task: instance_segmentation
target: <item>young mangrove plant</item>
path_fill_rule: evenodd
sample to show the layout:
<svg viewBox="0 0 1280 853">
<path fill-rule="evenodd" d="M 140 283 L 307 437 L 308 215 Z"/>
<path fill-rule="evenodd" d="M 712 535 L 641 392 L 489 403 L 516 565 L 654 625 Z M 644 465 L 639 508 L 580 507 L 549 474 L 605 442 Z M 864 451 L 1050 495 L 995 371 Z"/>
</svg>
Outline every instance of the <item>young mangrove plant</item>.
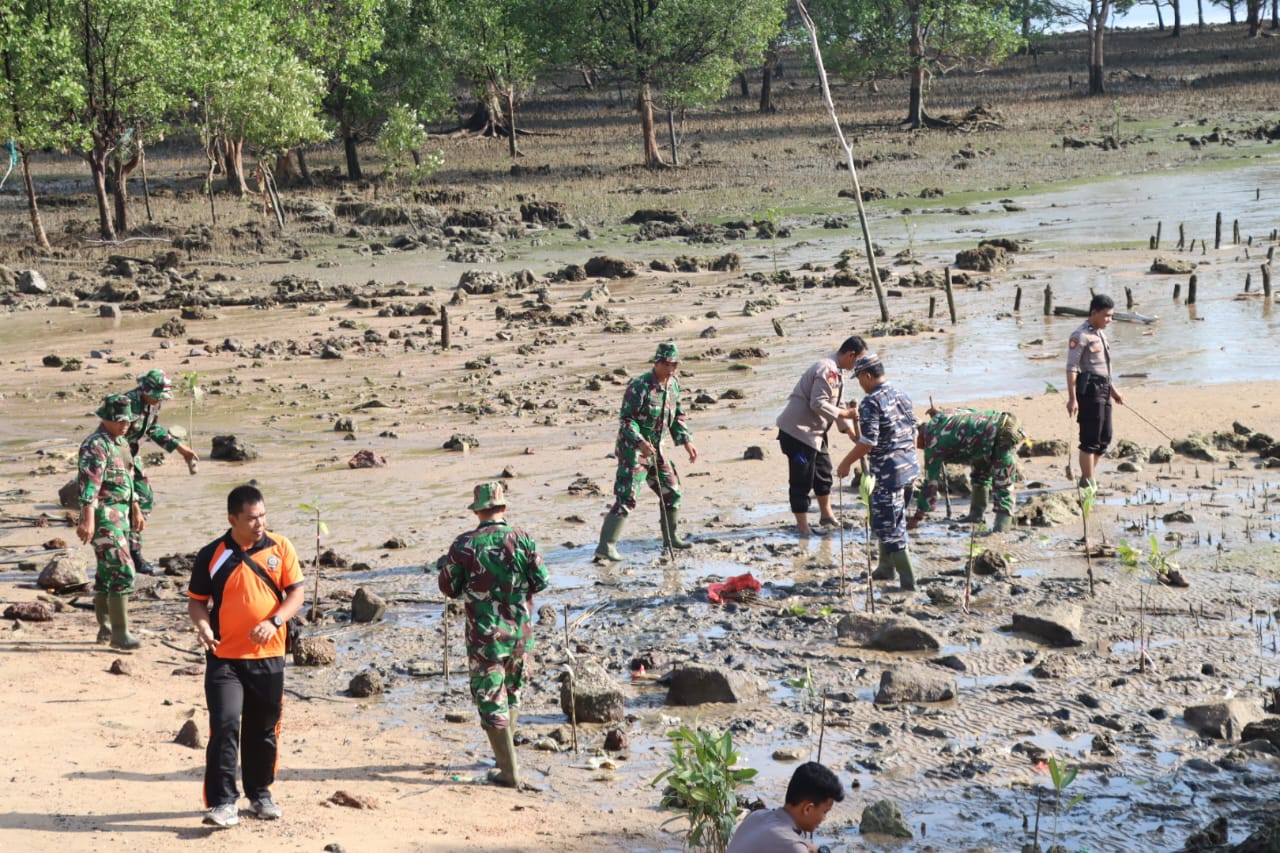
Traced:
<svg viewBox="0 0 1280 853">
<path fill-rule="evenodd" d="M 1090 480 L 1083 486 L 1077 486 L 1082 516 L 1084 548 L 1086 558 L 1090 597 L 1095 597 L 1095 589 L 1089 533 L 1089 519 L 1095 502 L 1097 487 L 1094 481 Z"/>
<path fill-rule="evenodd" d="M 680 813 L 666 822 L 687 820 L 685 848 L 708 853 L 724 853 L 736 826 L 740 809 L 736 789 L 753 778 L 758 770 L 737 766 L 742 754 L 733 748 L 731 732 L 717 733 L 686 725 L 668 734 L 674 746 L 669 756 L 670 766 L 653 779 L 651 786 L 666 782 L 660 806 Z"/>
</svg>

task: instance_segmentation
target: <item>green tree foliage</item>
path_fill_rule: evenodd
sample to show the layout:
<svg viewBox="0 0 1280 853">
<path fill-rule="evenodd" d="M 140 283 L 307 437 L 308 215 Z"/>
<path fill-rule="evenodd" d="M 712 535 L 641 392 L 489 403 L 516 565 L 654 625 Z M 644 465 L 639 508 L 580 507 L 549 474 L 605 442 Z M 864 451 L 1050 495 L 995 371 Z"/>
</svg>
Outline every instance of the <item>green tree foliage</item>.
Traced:
<svg viewBox="0 0 1280 853">
<path fill-rule="evenodd" d="M 298 60 L 321 75 L 324 89 L 323 107 L 336 125 L 344 147 L 348 177 L 356 181 L 363 177 L 357 150 L 357 143 L 368 136 L 378 117 L 378 103 L 373 84 L 383 73 L 378 57 L 384 43 L 384 0 L 262 0 L 272 7 L 273 30 L 293 51 Z M 421 56 L 419 61 L 430 62 L 429 56 Z"/>
<path fill-rule="evenodd" d="M 1021 20 L 1010 14 L 1008 0 L 816 0 L 807 4 L 822 39 L 823 60 L 829 69 L 847 76 L 864 77 L 908 76 L 911 84 L 906 123 L 914 129 L 931 123 L 924 106 L 927 76 L 959 67 L 979 67 L 997 63 L 1021 45 Z"/>
<path fill-rule="evenodd" d="M 63 118 L 82 109 L 83 93 L 72 72 L 75 67 L 75 44 L 66 21 L 52 19 L 45 0 L 26 0 L 0 5 L 0 136 L 13 142 L 22 159 L 22 170 L 35 241 L 44 249 L 50 248 L 39 213 L 29 159 L 30 152 L 48 148 L 81 150 L 88 147 L 89 137 L 85 128 Z M 0 168 L 9 168 L 7 155 Z"/>
<path fill-rule="evenodd" d="M 98 204 L 100 234 L 104 240 L 115 240 L 116 234 L 128 230 L 127 179 L 140 160 L 142 144 L 163 134 L 165 113 L 180 104 L 180 81 L 185 69 L 186 40 L 184 26 L 179 26 L 173 0 L 48 0 L 46 11 L 53 28 L 67 28 L 74 39 L 74 75 L 82 93 L 70 117 L 89 135 L 80 152 L 89 165 Z"/>
<path fill-rule="evenodd" d="M 428 141 L 428 134 L 414 109 L 404 105 L 397 105 L 392 107 L 378 135 L 377 146 L 387 163 L 396 180 L 422 181 L 428 178 L 444 164 L 443 154 L 438 150 L 423 154 Z"/>
<path fill-rule="evenodd" d="M 696 106 L 723 96 L 742 64 L 759 64 L 769 43 L 779 31 L 785 15 L 784 0 L 559 0 L 562 9 L 555 15 L 559 36 L 578 48 L 578 57 L 593 67 L 611 67 L 626 75 L 635 87 L 643 137 L 645 166 L 664 166 L 658 147 L 654 114 L 655 101 L 661 96 L 672 106 Z"/>
</svg>

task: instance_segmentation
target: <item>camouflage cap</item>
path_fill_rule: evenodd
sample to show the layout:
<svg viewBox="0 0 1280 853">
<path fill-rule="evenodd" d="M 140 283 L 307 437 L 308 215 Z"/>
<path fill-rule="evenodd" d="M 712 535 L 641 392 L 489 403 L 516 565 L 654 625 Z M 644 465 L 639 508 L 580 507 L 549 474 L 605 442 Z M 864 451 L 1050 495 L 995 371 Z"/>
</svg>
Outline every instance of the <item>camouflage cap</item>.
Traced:
<svg viewBox="0 0 1280 853">
<path fill-rule="evenodd" d="M 479 511 L 506 506 L 505 491 L 501 481 L 491 481 L 474 486 L 473 496 L 474 500 L 468 508 L 473 511 Z"/>
<path fill-rule="evenodd" d="M 153 369 L 138 377 L 138 386 L 145 395 L 154 399 L 165 400 L 172 398 L 172 384 L 162 369 Z"/>
<path fill-rule="evenodd" d="M 104 398 L 103 402 L 96 414 L 102 421 L 121 422 L 127 423 L 135 421 L 136 417 L 131 402 L 125 394 L 115 394 Z"/>
<path fill-rule="evenodd" d="M 651 362 L 655 363 L 664 361 L 676 363 L 680 361 L 677 347 L 675 343 L 670 341 L 659 344 Z"/>
<path fill-rule="evenodd" d="M 861 356 L 855 363 L 853 369 L 854 376 L 857 376 L 874 368 L 881 366 L 882 363 L 879 357 L 874 353 L 868 352 Z"/>
</svg>

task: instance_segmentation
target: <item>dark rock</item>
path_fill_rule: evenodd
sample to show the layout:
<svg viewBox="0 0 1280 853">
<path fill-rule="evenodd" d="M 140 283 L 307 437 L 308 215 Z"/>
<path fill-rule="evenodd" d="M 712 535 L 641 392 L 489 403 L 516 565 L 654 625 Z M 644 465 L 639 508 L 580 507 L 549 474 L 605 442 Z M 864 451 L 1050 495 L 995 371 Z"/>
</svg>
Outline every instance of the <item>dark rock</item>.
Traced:
<svg viewBox="0 0 1280 853">
<path fill-rule="evenodd" d="M 1274 746 L 1280 749 L 1280 717 L 1267 717 L 1244 725 L 1242 733 L 1242 740 L 1264 740 L 1269 742 Z"/>
<path fill-rule="evenodd" d="M 689 224 L 688 220 L 680 213 L 672 210 L 656 209 L 638 209 L 630 216 L 622 221 L 626 224 L 643 224 L 649 222 L 661 222 L 669 224 L 682 225 Z"/>
<path fill-rule="evenodd" d="M 629 742 L 626 733 L 620 729 L 614 728 L 607 732 L 605 736 L 604 747 L 606 751 L 623 751 L 629 748 Z"/>
<path fill-rule="evenodd" d="M 369 623 L 380 621 L 385 614 L 387 607 L 386 601 L 375 593 L 369 592 L 365 587 L 359 587 L 352 599 L 351 606 L 351 622 L 356 623 Z"/>
<path fill-rule="evenodd" d="M 356 429 L 354 419 L 350 417 L 341 417 L 335 420 L 333 429 L 337 432 L 355 433 Z"/>
<path fill-rule="evenodd" d="M 198 724 L 193 720 L 189 719 L 183 723 L 179 731 L 174 738 L 174 742 L 192 749 L 203 749 L 205 745 L 202 732 Z"/>
<path fill-rule="evenodd" d="M 79 504 L 79 489 L 77 479 L 71 479 L 58 490 L 59 505 L 64 508 L 78 508 Z"/>
<path fill-rule="evenodd" d="M 1204 853 L 1221 849 L 1229 841 L 1229 828 L 1228 819 L 1224 816 L 1219 816 L 1202 829 L 1193 833 L 1188 837 L 1183 849 L 1183 853 Z"/>
<path fill-rule="evenodd" d="M 28 622 L 48 622 L 53 620 L 54 616 L 53 608 L 44 602 L 28 601 L 9 605 L 3 612 L 3 617 L 7 619 L 15 619 Z"/>
<path fill-rule="evenodd" d="M 1171 442 L 1172 449 L 1176 452 L 1190 458 L 1210 462 L 1218 461 L 1217 453 L 1210 447 L 1208 441 L 1202 436 L 1193 435 L 1185 439 L 1175 440 Z"/>
<path fill-rule="evenodd" d="M 917 664 L 901 664 L 882 671 L 879 688 L 874 699 L 875 704 L 894 704 L 904 702 L 939 702 L 954 699 L 958 692 L 956 680 L 952 676 L 938 672 Z"/>
<path fill-rule="evenodd" d="M 352 469 L 363 469 L 368 468 L 383 467 L 387 465 L 387 458 L 369 449 L 363 449 L 355 454 L 352 458 L 348 460 L 348 467 Z"/>
<path fill-rule="evenodd" d="M 443 444 L 443 448 L 448 450 L 461 451 L 473 449 L 479 447 L 480 443 L 478 439 L 471 435 L 455 433 Z"/>
<path fill-rule="evenodd" d="M 557 623 L 557 612 L 555 606 L 548 604 L 544 604 L 539 607 L 537 612 L 538 618 L 538 624 L 541 626 L 555 627 Z"/>
<path fill-rule="evenodd" d="M 1066 493 L 1046 493 L 1033 496 L 1017 511 L 1016 521 L 1019 526 L 1052 527 L 1071 522 L 1080 515 L 1079 501 L 1073 491 Z"/>
<path fill-rule="evenodd" d="M 121 317 L 121 311 L 118 305 L 110 304 L 101 304 L 98 310 L 98 316 L 104 318 L 117 319 Z"/>
<path fill-rule="evenodd" d="M 1091 743 L 1091 753 L 1105 757 L 1118 757 L 1120 752 L 1112 736 L 1103 732 L 1094 736 Z"/>
<path fill-rule="evenodd" d="M 622 721 L 625 715 L 623 690 L 600 664 L 589 660 L 581 660 L 573 667 L 572 692 L 567 674 L 561 678 L 560 705 L 565 715 L 573 720 L 575 711 L 577 723 L 605 723 Z"/>
<path fill-rule="evenodd" d="M 1067 677 L 1073 669 L 1068 660 L 1060 655 L 1048 655 L 1031 670 L 1032 676 L 1042 679 L 1059 679 Z"/>
<path fill-rule="evenodd" d="M 948 655 L 943 657 L 934 659 L 929 662 L 950 670 L 959 672 L 963 672 L 967 671 L 967 666 L 963 660 L 955 655 Z"/>
<path fill-rule="evenodd" d="M 176 316 L 171 318 L 161 325 L 153 330 L 152 336 L 154 337 L 170 339 L 184 336 L 186 333 L 186 328 L 181 318 Z"/>
<path fill-rule="evenodd" d="M 1008 570 L 1008 562 L 1003 555 L 991 549 L 986 549 L 971 560 L 973 574 L 985 576 L 997 575 Z"/>
<path fill-rule="evenodd" d="M 1064 603 L 1040 602 L 1032 612 L 1014 613 L 1010 629 L 1017 632 L 1030 635 L 1050 644 L 1058 646 L 1076 646 L 1083 645 L 1085 641 L 1082 634 L 1081 623 L 1083 612 L 1079 605 Z"/>
<path fill-rule="evenodd" d="M 18 291 L 23 294 L 34 295 L 41 295 L 49 293 L 49 285 L 41 273 L 35 270 L 24 270 L 19 272 L 16 277 L 16 283 Z"/>
<path fill-rule="evenodd" d="M 458 288 L 469 295 L 490 295 L 499 294 L 511 288 L 511 280 L 506 274 L 491 270 L 477 269 L 471 269 L 462 273 L 459 279 Z"/>
<path fill-rule="evenodd" d="M 242 441 L 234 435 L 219 435 L 212 438 L 210 458 L 214 460 L 231 461 L 251 461 L 259 458 L 259 453 L 256 447 L 248 442 Z"/>
<path fill-rule="evenodd" d="M 1263 719 L 1265 714 L 1256 703 L 1242 698 L 1187 707 L 1183 713 L 1184 723 L 1201 735 L 1220 739 L 1235 740 L 1239 738 L 1247 725 Z"/>
<path fill-rule="evenodd" d="M 1178 510 L 1168 513 L 1162 516 L 1162 521 L 1166 523 L 1194 523 L 1194 517 L 1188 512 L 1184 510 Z"/>
<path fill-rule="evenodd" d="M 378 808 L 378 804 L 376 800 L 366 795 L 361 795 L 357 796 L 343 790 L 338 790 L 327 801 L 336 805 L 351 808 L 363 810 L 369 810 Z"/>
<path fill-rule="evenodd" d="M 1067 441 L 1059 439 L 1025 441 L 1018 451 L 1019 456 L 1025 458 L 1047 456 L 1066 456 L 1070 450 L 1070 446 Z"/>
<path fill-rule="evenodd" d="M 666 705 L 689 706 L 707 703 L 740 703 L 756 697 L 763 690 L 759 680 L 740 672 L 706 664 L 685 664 L 675 668 L 657 682 L 668 687 Z"/>
<path fill-rule="evenodd" d="M 352 697 L 365 698 L 376 695 L 381 695 L 385 689 L 383 679 L 379 671 L 375 669 L 366 669 L 353 676 L 349 683 L 348 692 Z"/>
<path fill-rule="evenodd" d="M 861 835 L 877 834 L 900 838 L 913 839 L 913 832 L 907 824 L 900 806 L 891 800 L 880 800 L 865 808 L 861 817 L 859 828 Z"/>
<path fill-rule="evenodd" d="M 85 587 L 88 583 L 87 568 L 80 554 L 72 552 L 56 555 L 47 563 L 37 579 L 37 586 L 57 594 L 69 589 Z"/>
<path fill-rule="evenodd" d="M 293 654 L 294 664 L 298 666 L 328 666 L 334 664 L 337 658 L 336 644 L 331 637 L 300 637 L 295 644 Z"/>
<path fill-rule="evenodd" d="M 1188 261 L 1177 259 L 1170 259 L 1162 257 L 1156 257 L 1151 265 L 1150 272 L 1157 274 L 1188 274 L 1195 271 L 1195 264 Z"/>
<path fill-rule="evenodd" d="M 1280 853 L 1280 819 L 1273 816 L 1267 818 L 1263 826 L 1253 832 L 1243 841 L 1232 849 L 1232 853 Z"/>
<path fill-rule="evenodd" d="M 605 278 L 617 278 L 632 277 L 636 275 L 635 265 L 631 262 L 623 259 L 604 256 L 596 256 L 587 261 L 584 268 L 587 276 Z"/>
<path fill-rule="evenodd" d="M 1169 447 L 1162 445 L 1153 448 L 1148 457 L 1148 464 L 1165 464 L 1171 461 L 1173 457 L 1173 452 Z"/>
<path fill-rule="evenodd" d="M 108 670 L 109 673 L 117 675 L 131 676 L 133 674 L 130 663 L 122 659 L 117 658 L 113 661 Z"/>
<path fill-rule="evenodd" d="M 1007 251 L 1002 247 L 985 243 L 974 249 L 962 250 L 956 254 L 954 266 L 960 269 L 984 272 L 991 272 L 1006 267 L 1011 261 Z"/>
<path fill-rule="evenodd" d="M 861 646 L 887 651 L 913 651 L 924 650 L 935 651 L 941 648 L 941 641 L 915 619 L 908 616 L 855 612 L 844 615 L 837 624 L 836 629 L 838 638 L 850 640 Z"/>
</svg>

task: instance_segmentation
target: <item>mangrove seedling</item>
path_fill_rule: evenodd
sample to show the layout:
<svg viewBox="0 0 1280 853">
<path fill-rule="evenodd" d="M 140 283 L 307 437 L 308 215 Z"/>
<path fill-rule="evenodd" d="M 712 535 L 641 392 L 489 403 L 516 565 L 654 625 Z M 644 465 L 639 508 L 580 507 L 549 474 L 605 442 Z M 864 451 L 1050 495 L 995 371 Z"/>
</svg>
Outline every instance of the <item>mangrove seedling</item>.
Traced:
<svg viewBox="0 0 1280 853">
<path fill-rule="evenodd" d="M 668 733 L 674 747 L 669 756 L 670 766 L 653 779 L 651 786 L 666 782 L 660 806 L 680 813 L 665 823 L 687 820 L 685 848 L 713 853 L 724 853 L 736 826 L 740 807 L 735 789 L 754 778 L 758 770 L 737 766 L 742 755 L 733 748 L 731 732 L 727 730 L 720 734 L 687 726 Z"/>
<path fill-rule="evenodd" d="M 874 590 L 874 583 L 872 561 L 871 510 L 871 496 L 875 488 L 876 482 L 874 475 L 864 471 L 859 480 L 859 492 L 864 508 L 864 534 L 866 545 L 866 553 L 868 582 L 867 605 L 870 612 L 875 613 Z"/>
<path fill-rule="evenodd" d="M 1065 762 L 1059 763 L 1056 757 L 1051 756 L 1048 761 L 1048 768 L 1055 791 L 1053 836 L 1055 844 L 1058 839 L 1058 819 L 1060 815 L 1068 811 L 1086 796 L 1082 793 L 1076 795 L 1063 806 L 1061 800 L 1064 790 L 1074 782 L 1078 774 L 1078 768 L 1068 766 Z"/>
<path fill-rule="evenodd" d="M 322 517 L 322 510 L 318 502 L 314 505 L 303 503 L 299 505 L 300 509 L 314 516 L 315 526 L 315 555 L 313 565 L 315 575 L 314 586 L 313 602 L 308 621 L 315 622 L 320 618 L 318 607 L 320 581 L 321 537 L 329 535 L 329 530 Z"/>
<path fill-rule="evenodd" d="M 189 422 L 187 440 L 188 446 L 193 446 L 194 425 L 194 407 L 203 397 L 204 391 L 199 382 L 199 374 L 195 371 L 181 373 L 180 393 L 188 399 L 188 406 Z"/>
<path fill-rule="evenodd" d="M 1079 500 L 1082 514 L 1084 547 L 1087 565 L 1087 574 L 1089 585 L 1090 596 L 1095 597 L 1095 589 L 1093 569 L 1092 564 L 1088 522 L 1095 502 L 1097 486 L 1094 481 L 1090 480 L 1083 486 L 1078 486 Z"/>
</svg>

